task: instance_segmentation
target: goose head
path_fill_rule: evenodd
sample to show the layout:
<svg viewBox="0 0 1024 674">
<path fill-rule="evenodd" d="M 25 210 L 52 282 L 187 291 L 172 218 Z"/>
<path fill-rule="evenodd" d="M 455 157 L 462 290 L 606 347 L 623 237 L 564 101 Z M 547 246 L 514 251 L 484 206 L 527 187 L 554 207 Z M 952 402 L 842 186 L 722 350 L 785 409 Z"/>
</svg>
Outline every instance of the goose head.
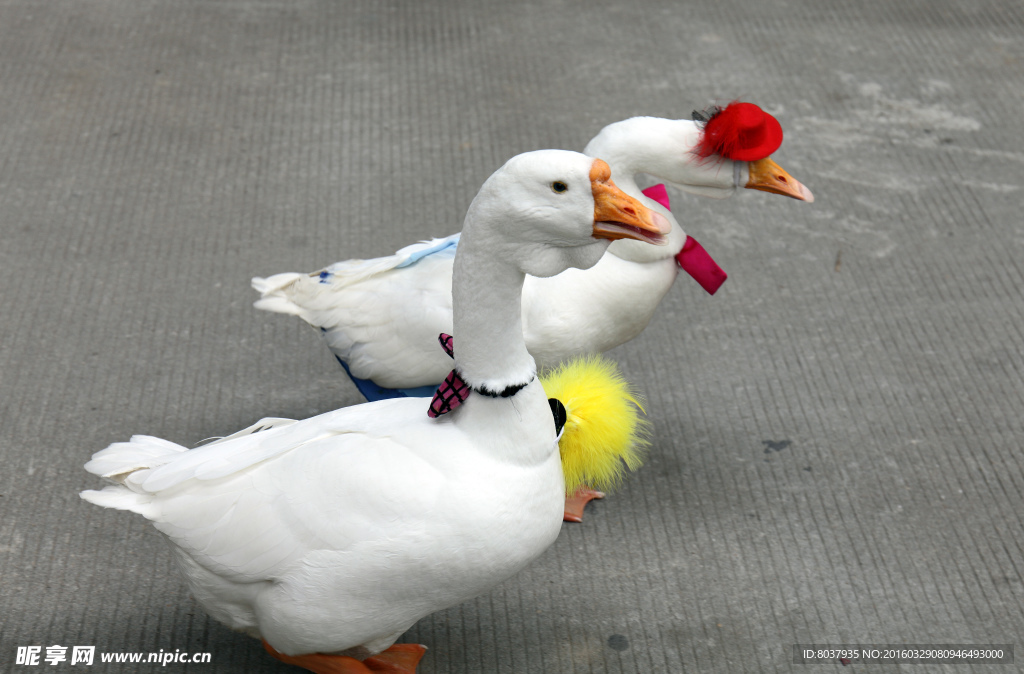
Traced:
<svg viewBox="0 0 1024 674">
<path fill-rule="evenodd" d="M 643 247 L 664 244 L 671 227 L 669 221 L 614 185 L 608 165 L 602 160 L 570 151 L 544 150 L 517 155 L 485 181 L 468 210 L 453 268 L 453 325 L 459 345 L 455 353 L 456 365 L 465 382 L 473 388 L 501 391 L 532 381 L 537 368 L 524 343 L 521 318 L 521 292 L 526 275 L 549 277 L 571 268 L 587 269 L 599 261 L 613 241 L 629 241 Z"/>
<path fill-rule="evenodd" d="M 672 227 L 669 221 L 617 187 L 611 177 L 611 170 L 605 161 L 574 152 L 558 150 L 542 150 L 518 155 L 510 160 L 484 183 L 468 212 L 461 247 L 468 243 L 487 246 L 492 256 L 513 263 L 521 272 L 538 277 L 549 277 L 571 267 L 586 269 L 596 264 L 612 241 L 625 239 L 663 246 Z"/>
<path fill-rule="evenodd" d="M 635 180 L 638 173 L 647 173 L 688 193 L 719 199 L 731 197 L 741 188 L 771 192 L 810 202 L 813 194 L 768 157 L 757 161 L 736 161 L 717 155 L 702 157 L 697 154 L 704 133 L 701 125 L 692 120 L 674 120 L 651 117 L 635 117 L 608 125 L 595 136 L 585 148 L 585 154 L 603 157 L 613 169 L 620 186 L 628 193 L 638 197 L 642 193 Z M 627 260 L 644 263 L 671 257 L 681 250 L 688 237 L 670 212 L 649 200 L 644 200 L 648 205 L 669 217 L 672 226 L 667 247 L 660 249 L 639 245 L 631 241 L 621 241 L 611 246 L 610 253 Z"/>
<path fill-rule="evenodd" d="M 637 173 L 647 173 L 672 184 L 682 190 L 696 195 L 722 199 L 730 197 L 740 188 L 764 191 L 810 202 L 814 200 L 812 192 L 791 176 L 769 157 L 753 161 L 736 161 L 719 156 L 701 158 L 695 153 L 703 134 L 700 125 L 692 120 L 673 120 L 650 117 L 635 117 L 608 125 L 583 150 L 587 155 L 603 157 L 616 170 L 616 176 L 623 185 Z"/>
</svg>

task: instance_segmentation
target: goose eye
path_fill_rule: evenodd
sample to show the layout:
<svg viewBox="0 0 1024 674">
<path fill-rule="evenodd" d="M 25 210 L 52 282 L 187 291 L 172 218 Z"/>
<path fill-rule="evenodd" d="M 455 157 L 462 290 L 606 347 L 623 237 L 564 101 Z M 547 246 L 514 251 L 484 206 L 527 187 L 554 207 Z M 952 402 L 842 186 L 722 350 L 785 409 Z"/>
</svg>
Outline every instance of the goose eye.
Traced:
<svg viewBox="0 0 1024 674">
<path fill-rule="evenodd" d="M 559 181 L 556 181 L 551 184 L 551 189 L 556 193 L 563 193 L 568 190 L 568 186 L 563 182 Z"/>
</svg>

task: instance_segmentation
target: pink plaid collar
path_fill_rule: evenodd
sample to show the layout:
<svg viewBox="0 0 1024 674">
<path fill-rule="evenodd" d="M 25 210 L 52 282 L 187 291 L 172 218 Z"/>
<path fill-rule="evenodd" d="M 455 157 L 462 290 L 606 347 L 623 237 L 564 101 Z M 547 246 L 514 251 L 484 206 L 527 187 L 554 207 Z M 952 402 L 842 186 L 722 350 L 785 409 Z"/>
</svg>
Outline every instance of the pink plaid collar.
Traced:
<svg viewBox="0 0 1024 674">
<path fill-rule="evenodd" d="M 500 397 L 507 398 L 513 396 L 533 381 L 533 376 L 527 383 L 511 385 L 500 391 L 494 391 L 484 388 L 473 388 L 466 383 L 457 369 L 453 369 L 438 388 L 431 401 L 428 411 L 428 417 L 435 418 L 454 410 L 466 400 L 472 391 L 490 397 Z M 453 336 L 441 332 L 438 339 L 442 347 L 449 356 L 454 358 Z"/>
</svg>

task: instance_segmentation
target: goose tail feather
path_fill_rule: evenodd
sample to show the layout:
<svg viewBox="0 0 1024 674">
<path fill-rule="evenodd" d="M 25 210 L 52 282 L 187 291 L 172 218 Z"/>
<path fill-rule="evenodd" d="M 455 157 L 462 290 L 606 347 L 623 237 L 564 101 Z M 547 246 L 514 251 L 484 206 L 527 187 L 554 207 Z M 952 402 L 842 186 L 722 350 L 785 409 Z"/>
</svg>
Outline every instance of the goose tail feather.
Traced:
<svg viewBox="0 0 1024 674">
<path fill-rule="evenodd" d="M 85 467 L 88 472 L 113 483 L 101 490 L 87 490 L 80 493 L 81 498 L 98 506 L 135 512 L 152 520 L 153 513 L 152 494 L 141 487 L 142 483 L 151 470 L 168 463 L 186 451 L 186 447 L 152 436 L 136 435 L 127 442 L 115 443 L 95 454 Z"/>
<path fill-rule="evenodd" d="M 288 271 L 265 278 L 259 277 L 252 278 L 251 285 L 262 296 L 253 305 L 258 309 L 278 313 L 300 316 L 304 311 L 290 299 L 288 291 L 292 285 L 305 275 Z"/>
</svg>

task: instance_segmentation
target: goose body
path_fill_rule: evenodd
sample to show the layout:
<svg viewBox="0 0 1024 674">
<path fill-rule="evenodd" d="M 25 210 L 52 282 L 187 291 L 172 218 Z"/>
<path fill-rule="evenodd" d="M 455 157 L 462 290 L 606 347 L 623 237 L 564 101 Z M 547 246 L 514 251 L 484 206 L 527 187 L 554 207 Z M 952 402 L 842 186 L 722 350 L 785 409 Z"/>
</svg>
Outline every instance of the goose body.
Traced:
<svg viewBox="0 0 1024 674">
<path fill-rule="evenodd" d="M 453 334 L 452 305 L 452 273 L 456 246 L 461 235 L 455 235 L 414 244 L 389 256 L 368 260 L 349 260 L 336 263 L 314 274 L 286 273 L 253 280 L 253 286 L 263 295 L 255 306 L 270 311 L 296 315 L 320 330 L 329 348 L 369 401 L 397 396 L 391 389 L 404 389 L 404 395 L 415 396 L 431 395 L 450 368 L 450 360 L 437 347 L 437 334 Z"/>
<path fill-rule="evenodd" d="M 540 384 L 535 382 L 515 396 L 524 420 L 543 423 L 515 423 L 499 408 L 512 406 L 510 401 L 473 396 L 459 409 L 458 426 L 427 418 L 428 398 L 393 399 L 347 408 L 279 426 L 260 421 L 253 428 L 266 428 L 192 450 L 143 435 L 111 448 L 86 466 L 91 473 L 107 476 L 146 457 L 148 467 L 134 471 L 121 486 L 84 494 L 92 503 L 138 512 L 171 540 L 175 562 L 197 600 L 211 616 L 230 627 L 264 639 L 283 654 L 343 652 L 361 659 L 387 648 L 423 616 L 474 597 L 517 572 L 556 540 L 562 518 L 564 489 L 550 412 Z M 484 452 L 474 439 L 477 425 L 486 425 L 489 443 Z"/>
<path fill-rule="evenodd" d="M 585 154 L 606 159 L 620 188 L 672 223 L 667 245 L 655 247 L 629 240 L 614 241 L 602 259 L 589 269 L 572 269 L 550 278 L 527 277 L 523 290 L 522 321 L 527 346 L 541 367 L 551 367 L 574 355 L 603 352 L 637 337 L 647 325 L 678 275 L 681 253 L 689 238 L 666 207 L 644 196 L 634 177 L 644 172 L 698 195 L 725 199 L 744 186 L 812 200 L 810 192 L 767 158 L 757 162 L 735 161 L 720 156 L 701 161 L 693 154 L 702 137 L 701 125 L 692 121 L 637 117 L 606 126 L 586 147 Z M 292 273 L 253 279 L 253 286 L 262 294 L 255 307 L 295 315 L 321 330 L 329 348 L 368 399 L 419 393 L 416 388 L 436 385 L 450 369 L 446 357 L 432 348 L 433 334 L 450 331 L 450 288 L 451 250 L 458 242 L 459 234 L 414 245 L 384 259 L 343 261 L 313 274 Z"/>
<path fill-rule="evenodd" d="M 473 392 L 459 408 L 437 419 L 428 418 L 429 398 L 388 399 L 338 410 L 304 420 L 267 419 L 225 438 L 191 450 L 159 438 L 140 435 L 96 453 L 85 469 L 113 483 L 102 490 L 81 493 L 88 502 L 142 514 L 172 542 L 175 559 L 196 599 L 216 620 L 260 638 L 276 657 L 320 672 L 311 664 L 324 654 L 361 660 L 385 650 L 420 618 L 480 594 L 517 572 L 555 541 L 562 521 L 564 484 L 551 409 L 521 334 L 519 304 L 525 272 L 549 276 L 570 267 L 595 264 L 611 239 L 628 236 L 659 243 L 669 225 L 613 186 L 604 163 L 574 152 L 544 151 L 514 157 L 485 183 L 469 210 L 455 268 L 455 369 Z M 564 195 L 550 188 L 555 183 L 567 186 Z M 515 391 L 505 397 L 488 393 Z"/>
</svg>

